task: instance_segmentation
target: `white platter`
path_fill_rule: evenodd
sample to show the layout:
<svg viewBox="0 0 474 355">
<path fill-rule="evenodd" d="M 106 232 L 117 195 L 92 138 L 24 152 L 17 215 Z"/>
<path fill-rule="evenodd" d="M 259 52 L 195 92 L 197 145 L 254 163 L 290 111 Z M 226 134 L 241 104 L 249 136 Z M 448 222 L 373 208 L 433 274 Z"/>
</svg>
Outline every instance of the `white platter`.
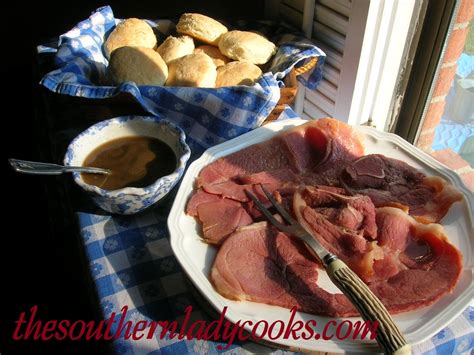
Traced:
<svg viewBox="0 0 474 355">
<path fill-rule="evenodd" d="M 474 251 L 472 211 L 474 210 L 474 194 L 466 188 L 459 176 L 425 153 L 417 149 L 396 135 L 377 131 L 368 127 L 356 128 L 364 138 L 365 154 L 378 153 L 401 160 L 430 175 L 438 175 L 448 180 L 464 194 L 464 201 L 455 203 L 441 222 L 451 242 L 459 248 L 463 254 L 463 264 L 464 268 L 461 278 L 454 291 L 431 306 L 415 311 L 395 316 L 395 320 L 411 344 L 417 344 L 431 337 L 457 317 L 470 303 L 474 295 L 473 275 Z M 248 320 L 255 322 L 265 320 L 270 323 L 276 320 L 288 320 L 290 314 L 288 309 L 257 303 L 231 301 L 218 294 L 211 284 L 208 277 L 217 249 L 204 243 L 200 237 L 200 227 L 194 218 L 185 214 L 186 204 L 194 189 L 195 180 L 201 169 L 216 159 L 240 150 L 250 145 L 265 141 L 284 130 L 308 122 L 300 119 L 292 119 L 283 121 L 277 121 L 207 150 L 199 159 L 192 163 L 184 177 L 168 219 L 172 249 L 183 268 L 197 288 L 218 312 L 228 305 L 226 318 L 233 322 Z M 367 340 L 306 340 L 282 339 L 272 340 L 264 339 L 284 346 L 314 351 L 340 352 L 345 351 L 366 352 L 379 351 L 375 342 Z M 319 331 L 331 319 L 298 312 L 295 319 L 306 321 L 312 319 L 317 321 Z M 320 276 L 322 282 L 331 282 L 324 278 Z M 349 318 L 355 322 L 359 318 Z M 334 289 L 332 285 L 326 287 Z"/>
</svg>

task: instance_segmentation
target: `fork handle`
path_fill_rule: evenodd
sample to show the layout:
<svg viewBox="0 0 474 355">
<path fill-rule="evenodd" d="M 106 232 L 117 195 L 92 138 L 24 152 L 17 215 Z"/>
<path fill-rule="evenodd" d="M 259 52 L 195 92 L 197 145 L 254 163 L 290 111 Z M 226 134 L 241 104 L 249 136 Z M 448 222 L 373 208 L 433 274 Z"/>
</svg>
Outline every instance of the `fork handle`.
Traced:
<svg viewBox="0 0 474 355">
<path fill-rule="evenodd" d="M 348 297 L 359 312 L 364 320 L 373 322 L 377 320 L 378 324 L 376 339 L 378 343 L 384 350 L 385 354 L 404 355 L 411 354 L 411 347 L 393 320 L 385 307 L 364 282 L 341 260 L 331 254 L 325 257 L 326 269 L 330 278 L 341 291 Z"/>
</svg>

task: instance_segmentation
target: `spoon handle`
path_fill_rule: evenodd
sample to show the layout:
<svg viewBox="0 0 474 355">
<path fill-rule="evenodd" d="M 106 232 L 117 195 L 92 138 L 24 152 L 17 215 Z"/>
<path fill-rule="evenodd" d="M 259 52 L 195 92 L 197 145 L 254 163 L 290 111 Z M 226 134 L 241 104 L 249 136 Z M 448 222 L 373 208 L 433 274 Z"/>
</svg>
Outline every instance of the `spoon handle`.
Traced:
<svg viewBox="0 0 474 355">
<path fill-rule="evenodd" d="M 47 175 L 58 175 L 67 172 L 79 172 L 92 173 L 107 174 L 111 172 L 109 170 L 97 168 L 89 167 L 61 166 L 63 165 L 47 163 L 36 162 L 21 160 L 13 159 L 9 159 L 9 162 L 15 171 L 28 174 Z"/>
</svg>

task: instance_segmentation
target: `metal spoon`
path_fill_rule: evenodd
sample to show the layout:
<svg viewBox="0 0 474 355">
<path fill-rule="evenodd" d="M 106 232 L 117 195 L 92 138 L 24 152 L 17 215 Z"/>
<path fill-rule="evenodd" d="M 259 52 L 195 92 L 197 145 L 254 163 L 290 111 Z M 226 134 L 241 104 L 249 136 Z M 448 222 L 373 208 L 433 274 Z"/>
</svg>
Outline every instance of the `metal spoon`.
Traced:
<svg viewBox="0 0 474 355">
<path fill-rule="evenodd" d="M 65 166 L 54 164 L 28 161 L 13 159 L 9 159 L 9 162 L 15 171 L 22 173 L 30 174 L 47 175 L 57 175 L 68 172 L 92 173 L 95 174 L 109 174 L 112 172 L 110 170 L 106 169 L 91 167 Z"/>
</svg>

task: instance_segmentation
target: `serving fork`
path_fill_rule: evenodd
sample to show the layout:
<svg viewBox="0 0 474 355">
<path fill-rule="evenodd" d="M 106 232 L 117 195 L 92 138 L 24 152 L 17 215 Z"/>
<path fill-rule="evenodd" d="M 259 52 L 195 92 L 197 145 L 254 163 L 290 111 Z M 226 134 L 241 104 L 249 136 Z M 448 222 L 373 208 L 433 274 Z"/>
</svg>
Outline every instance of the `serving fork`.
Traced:
<svg viewBox="0 0 474 355">
<path fill-rule="evenodd" d="M 324 266 L 331 280 L 348 298 L 359 312 L 364 320 L 373 322 L 377 320 L 378 324 L 376 338 L 377 342 L 383 349 L 386 354 L 391 354 L 400 355 L 411 354 L 411 347 L 381 301 L 379 300 L 369 288 L 344 262 L 324 248 L 311 234 L 285 210 L 262 185 L 260 185 L 267 198 L 282 218 L 287 224 L 285 224 L 276 219 L 273 215 L 254 194 L 247 190 L 247 194 L 271 224 L 281 231 L 292 235 L 299 238 L 312 248 Z"/>
</svg>

